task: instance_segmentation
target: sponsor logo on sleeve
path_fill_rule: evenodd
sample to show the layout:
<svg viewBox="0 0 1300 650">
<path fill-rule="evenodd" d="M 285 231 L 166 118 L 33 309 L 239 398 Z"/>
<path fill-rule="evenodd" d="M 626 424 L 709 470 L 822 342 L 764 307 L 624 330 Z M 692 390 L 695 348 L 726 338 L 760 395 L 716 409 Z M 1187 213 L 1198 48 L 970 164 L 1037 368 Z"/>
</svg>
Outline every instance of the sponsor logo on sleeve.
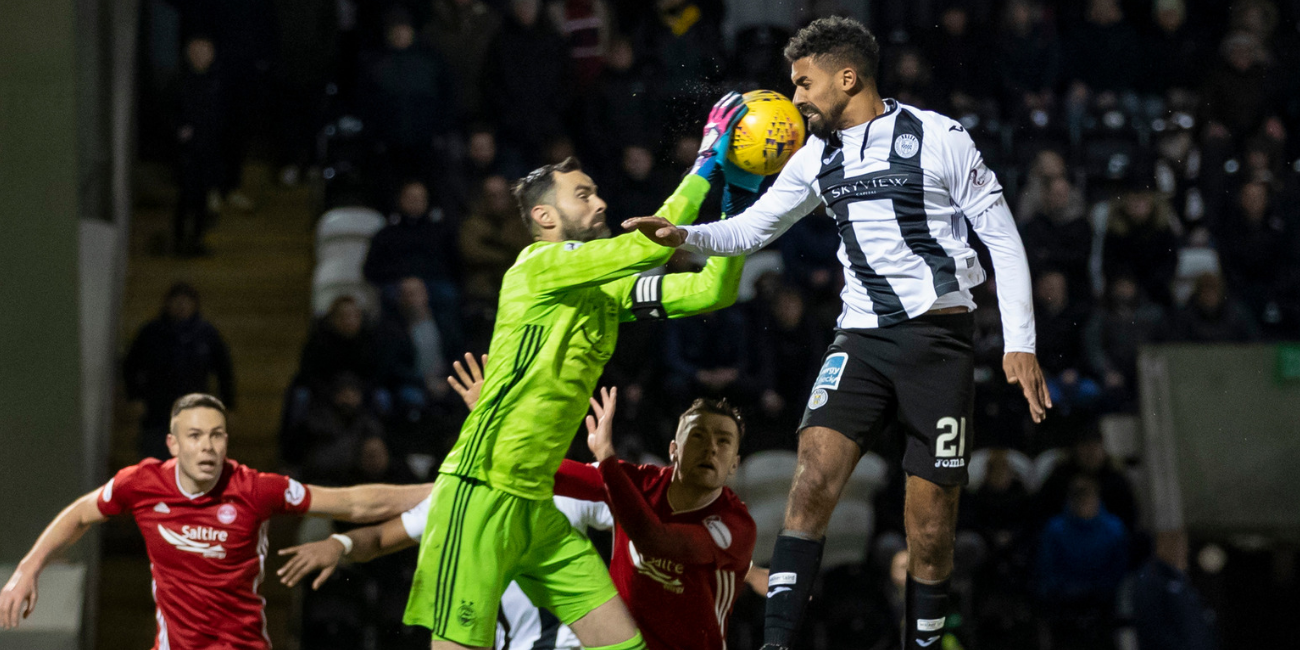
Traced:
<svg viewBox="0 0 1300 650">
<path fill-rule="evenodd" d="M 288 486 L 285 491 L 284 496 L 286 503 L 292 506 L 296 506 L 301 505 L 306 495 L 306 491 L 304 485 L 291 478 L 288 481 Z"/>
<path fill-rule="evenodd" d="M 923 640 L 918 639 L 917 644 L 922 647 L 928 647 L 936 641 L 942 637 L 937 635 L 936 636 L 932 636 L 927 639 Z"/>
<path fill-rule="evenodd" d="M 112 498 L 112 494 L 115 480 L 115 478 L 109 480 L 101 490 L 101 497 L 104 502 L 110 502 Z"/>
<path fill-rule="evenodd" d="M 797 583 L 797 574 L 794 572 L 779 572 L 770 574 L 769 577 L 768 586 L 771 587 L 781 585 L 792 585 Z"/>
<path fill-rule="evenodd" d="M 723 549 L 729 548 L 732 542 L 732 534 L 723 521 L 717 516 L 711 516 L 706 518 L 703 522 L 716 544 Z"/>
</svg>

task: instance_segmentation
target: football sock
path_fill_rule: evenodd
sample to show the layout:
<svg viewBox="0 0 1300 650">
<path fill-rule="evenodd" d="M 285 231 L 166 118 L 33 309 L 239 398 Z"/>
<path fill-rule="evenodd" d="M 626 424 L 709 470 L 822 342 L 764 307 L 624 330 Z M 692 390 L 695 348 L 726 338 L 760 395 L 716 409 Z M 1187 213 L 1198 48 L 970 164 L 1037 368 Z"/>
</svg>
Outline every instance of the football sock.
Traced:
<svg viewBox="0 0 1300 650">
<path fill-rule="evenodd" d="M 906 583 L 904 628 L 903 633 L 903 650 L 934 650 L 939 647 L 934 645 L 942 637 L 949 605 L 948 589 L 950 581 L 946 579 L 936 584 L 928 584 L 915 580 L 909 573 Z"/>
<path fill-rule="evenodd" d="M 788 649 L 792 638 L 802 622 L 804 610 L 809 600 L 822 556 L 824 540 L 814 540 L 783 532 L 777 537 L 771 562 L 767 598 L 764 632 L 764 645 Z"/>
<path fill-rule="evenodd" d="M 585 646 L 587 650 L 646 650 L 646 645 L 639 630 L 633 637 L 623 642 L 611 645 L 595 647 L 596 646 Z"/>
</svg>

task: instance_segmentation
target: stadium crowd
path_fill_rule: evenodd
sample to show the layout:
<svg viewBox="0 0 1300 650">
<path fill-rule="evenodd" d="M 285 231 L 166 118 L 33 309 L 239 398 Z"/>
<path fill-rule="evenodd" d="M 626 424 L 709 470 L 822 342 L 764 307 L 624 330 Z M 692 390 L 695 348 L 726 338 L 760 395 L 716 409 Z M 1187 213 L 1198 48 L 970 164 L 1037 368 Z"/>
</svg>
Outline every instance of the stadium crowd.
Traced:
<svg viewBox="0 0 1300 650">
<path fill-rule="evenodd" d="M 249 205 L 237 182 L 250 150 L 275 161 L 285 184 L 311 179 L 324 187 L 324 208 L 365 206 L 387 214 L 362 268 L 377 300 L 347 294 L 333 299 L 312 329 L 286 400 L 280 455 L 303 481 L 324 485 L 424 479 L 453 442 L 466 411 L 445 383 L 453 359 L 486 352 L 501 276 L 531 239 L 510 193 L 510 183 L 539 164 L 577 155 L 599 184 L 615 234 L 624 218 L 653 213 L 694 157 L 704 109 L 726 90 L 791 89 L 781 49 L 794 30 L 813 17 L 840 12 L 864 18 L 883 42 L 880 88 L 885 96 L 952 116 L 965 126 L 1008 191 L 1033 270 L 1038 353 L 1056 407 L 1046 423 L 1036 426 L 1002 376 L 1002 340 L 993 279 L 977 290 L 977 447 L 989 450 L 982 481 L 964 498 L 958 560 L 968 648 L 1110 648 L 1118 624 L 1132 625 L 1144 647 L 1214 648 L 1212 626 L 1187 583 L 1187 540 L 1144 532 L 1133 485 L 1101 443 L 1100 417 L 1137 412 L 1138 348 L 1152 342 L 1235 342 L 1300 339 L 1300 140 L 1300 2 L 1281 0 L 993 0 L 945 1 L 571 0 L 154 0 L 143 4 L 149 32 L 142 101 L 144 154 L 174 159 L 179 187 L 175 253 L 204 255 L 203 232 L 218 210 Z M 663 457 L 678 413 L 698 396 L 724 396 L 742 406 L 750 425 L 743 453 L 794 449 L 797 425 L 840 306 L 839 237 L 832 221 L 813 215 L 751 261 L 739 304 L 706 317 L 627 324 L 601 384 L 620 387 L 618 434 L 624 459 Z M 216 375 L 228 404 L 233 400 L 229 357 L 189 286 L 171 290 L 161 317 L 141 331 L 127 360 L 127 390 L 146 403 L 142 454 L 157 454 L 169 400 Z M 875 534 L 866 563 L 828 572 L 807 648 L 892 647 L 901 606 L 896 555 L 901 552 L 902 476 L 894 475 L 876 497 Z M 399 623 L 414 557 L 400 554 L 349 571 L 357 583 L 308 597 L 303 648 L 428 646 Z M 761 604 L 751 596 L 739 606 L 732 635 L 743 649 L 761 623 Z M 1055 469 L 1033 478 L 1018 472 L 1014 456 L 1038 456 L 1057 448 Z M 1180 628 L 1181 642 L 1166 647 L 1146 630 L 1153 616 Z M 902 456 L 901 436 L 885 436 L 876 452 L 889 460 Z M 1129 619 L 1121 622 L 1115 602 L 1128 575 Z M 680 253 L 669 267 L 683 270 L 703 262 Z M 713 196 L 702 219 L 718 217 L 720 201 Z"/>
</svg>

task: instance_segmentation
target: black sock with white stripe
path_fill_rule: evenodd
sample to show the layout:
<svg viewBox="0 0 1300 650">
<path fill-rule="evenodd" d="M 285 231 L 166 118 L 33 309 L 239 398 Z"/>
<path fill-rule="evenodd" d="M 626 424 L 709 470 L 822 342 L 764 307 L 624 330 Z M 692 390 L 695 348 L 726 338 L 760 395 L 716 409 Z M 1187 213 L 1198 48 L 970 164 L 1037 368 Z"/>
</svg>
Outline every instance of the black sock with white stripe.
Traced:
<svg viewBox="0 0 1300 650">
<path fill-rule="evenodd" d="M 818 573 L 824 545 L 823 540 L 813 540 L 781 533 L 776 540 L 770 568 L 764 631 L 764 645 L 787 649 L 802 621 L 804 610 L 811 596 L 814 581 Z"/>
<path fill-rule="evenodd" d="M 949 607 L 949 598 L 948 593 L 950 581 L 946 579 L 936 584 L 928 584 L 916 581 L 909 573 L 906 583 L 904 628 L 903 633 L 903 650 L 935 650 L 942 636 Z"/>
</svg>

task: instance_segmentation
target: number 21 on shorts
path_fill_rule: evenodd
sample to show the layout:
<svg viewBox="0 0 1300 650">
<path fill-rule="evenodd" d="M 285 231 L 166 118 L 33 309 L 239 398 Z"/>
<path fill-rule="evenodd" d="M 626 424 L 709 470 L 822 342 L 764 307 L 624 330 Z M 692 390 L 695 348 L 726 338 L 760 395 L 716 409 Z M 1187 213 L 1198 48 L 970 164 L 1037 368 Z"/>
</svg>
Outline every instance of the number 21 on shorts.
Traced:
<svg viewBox="0 0 1300 650">
<path fill-rule="evenodd" d="M 936 458 L 950 458 L 963 456 L 966 442 L 966 428 L 967 420 L 964 416 L 960 420 L 952 417 L 944 417 L 937 421 L 937 428 L 941 431 L 945 431 L 936 439 Z"/>
</svg>

